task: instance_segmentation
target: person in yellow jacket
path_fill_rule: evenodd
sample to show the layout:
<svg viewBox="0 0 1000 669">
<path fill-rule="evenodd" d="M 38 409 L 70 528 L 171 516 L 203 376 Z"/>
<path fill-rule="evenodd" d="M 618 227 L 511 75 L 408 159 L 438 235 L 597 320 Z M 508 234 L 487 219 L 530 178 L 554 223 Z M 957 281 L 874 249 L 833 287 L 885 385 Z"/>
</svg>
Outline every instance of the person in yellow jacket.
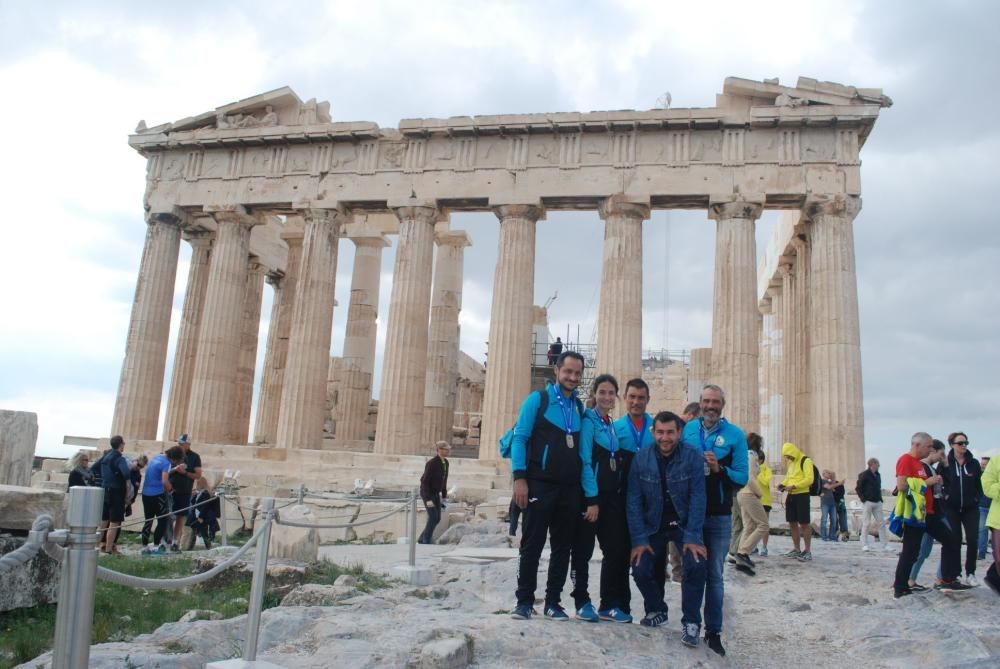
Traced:
<svg viewBox="0 0 1000 669">
<path fill-rule="evenodd" d="M 814 479 L 813 462 L 792 443 L 784 443 L 782 451 L 786 471 L 785 478 L 778 487 L 779 491 L 788 492 L 785 502 L 786 520 L 789 524 L 794 548 L 784 556 L 805 561 L 811 561 L 811 521 L 809 491 Z M 800 545 L 805 549 L 800 551 Z"/>
<path fill-rule="evenodd" d="M 984 580 L 990 588 L 1000 596 L 1000 456 L 991 458 L 981 477 L 982 490 L 984 495 L 992 500 L 986 522 L 986 527 L 990 529 L 993 549 L 993 563 L 988 570 Z"/>
<path fill-rule="evenodd" d="M 760 501 L 766 514 L 769 516 L 772 506 L 771 482 L 773 474 L 771 468 L 767 465 L 765 455 L 762 450 L 759 454 L 759 469 L 757 480 L 761 493 Z M 752 554 L 758 554 L 762 557 L 768 557 L 768 545 L 769 533 L 762 535 L 761 541 L 761 545 L 759 549 L 755 548 Z"/>
</svg>

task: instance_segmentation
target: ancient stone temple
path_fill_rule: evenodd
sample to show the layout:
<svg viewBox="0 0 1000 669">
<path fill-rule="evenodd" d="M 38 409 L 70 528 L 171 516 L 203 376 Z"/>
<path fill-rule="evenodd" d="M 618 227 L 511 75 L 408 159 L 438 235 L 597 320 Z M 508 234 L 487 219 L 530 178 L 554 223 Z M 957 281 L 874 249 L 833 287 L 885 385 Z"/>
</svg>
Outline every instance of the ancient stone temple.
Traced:
<svg viewBox="0 0 1000 669">
<path fill-rule="evenodd" d="M 531 383 L 535 234 L 549 210 L 590 210 L 605 221 L 596 365 L 622 379 L 642 373 L 642 230 L 654 209 L 702 209 L 717 234 L 711 351 L 692 351 L 687 383 L 715 382 L 726 388 L 730 419 L 748 429 L 766 429 L 801 443 L 813 456 L 846 472 L 859 470 L 864 444 L 853 221 L 861 208 L 860 151 L 888 99 L 881 91 L 800 78 L 795 87 L 728 77 L 712 108 L 406 119 L 396 128 L 331 120 L 328 103 L 304 102 L 286 87 L 172 123 L 138 127 L 129 144 L 148 160 L 144 202 L 147 231 L 112 429 L 128 438 L 155 439 L 164 380 L 173 287 L 181 241 L 192 245 L 192 259 L 167 408 L 167 439 L 183 429 L 198 443 L 247 444 L 260 298 L 267 284 L 275 291 L 253 440 L 280 449 L 320 449 L 329 412 L 327 391 L 339 239 L 352 239 L 355 255 L 344 354 L 340 366 L 335 430 L 349 439 L 368 439 L 381 253 L 391 239 L 396 244 L 374 447 L 375 454 L 425 453 L 427 443 L 448 434 L 469 395 L 459 383 L 458 314 L 461 308 L 463 247 L 476 240 L 450 226 L 451 213 L 491 210 L 499 227 L 482 416 L 480 460 L 495 461 L 497 440 L 511 423 Z M 767 208 L 789 212 L 784 241 L 758 272 L 754 235 L 756 221 Z"/>
</svg>

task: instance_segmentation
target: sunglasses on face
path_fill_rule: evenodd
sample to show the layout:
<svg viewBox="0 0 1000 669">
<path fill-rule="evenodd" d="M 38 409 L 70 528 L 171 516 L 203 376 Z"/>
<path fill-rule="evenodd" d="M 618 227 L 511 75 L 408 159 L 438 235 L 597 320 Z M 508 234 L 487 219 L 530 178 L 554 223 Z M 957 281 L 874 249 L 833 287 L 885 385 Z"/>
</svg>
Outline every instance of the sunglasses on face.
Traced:
<svg viewBox="0 0 1000 669">
<path fill-rule="evenodd" d="M 962 447 L 968 446 L 969 442 L 967 441 L 956 441 L 952 443 L 955 446 L 964 446 Z"/>
</svg>

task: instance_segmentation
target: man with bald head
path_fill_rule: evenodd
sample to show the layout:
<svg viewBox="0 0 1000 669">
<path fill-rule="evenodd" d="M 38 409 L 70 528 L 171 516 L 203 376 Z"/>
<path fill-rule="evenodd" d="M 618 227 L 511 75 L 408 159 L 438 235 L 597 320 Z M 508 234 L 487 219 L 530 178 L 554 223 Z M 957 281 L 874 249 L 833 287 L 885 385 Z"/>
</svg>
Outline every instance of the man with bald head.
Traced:
<svg viewBox="0 0 1000 669">
<path fill-rule="evenodd" d="M 898 494 L 903 495 L 922 483 L 926 510 L 925 526 L 903 524 L 902 547 L 897 565 L 894 583 L 894 595 L 896 599 L 912 594 L 908 581 L 912 567 L 917 558 L 924 533 L 928 533 L 942 544 L 941 559 L 942 580 L 935 588 L 946 592 L 966 590 L 970 587 L 959 580 L 960 564 L 959 552 L 951 549 L 954 544 L 954 536 L 944 520 L 944 510 L 935 508 L 934 486 L 941 483 L 941 475 L 929 475 L 921 461 L 930 454 L 934 439 L 926 432 L 917 432 L 911 438 L 910 450 L 899 458 L 896 467 L 896 485 Z"/>
</svg>

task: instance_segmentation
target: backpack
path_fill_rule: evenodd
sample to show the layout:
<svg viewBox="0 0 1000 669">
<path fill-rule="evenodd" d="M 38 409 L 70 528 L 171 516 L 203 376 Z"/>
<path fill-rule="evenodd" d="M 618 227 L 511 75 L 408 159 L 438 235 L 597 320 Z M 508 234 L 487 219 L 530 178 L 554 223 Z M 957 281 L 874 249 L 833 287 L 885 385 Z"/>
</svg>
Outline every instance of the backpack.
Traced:
<svg viewBox="0 0 1000 669">
<path fill-rule="evenodd" d="M 515 424 L 502 436 L 498 442 L 498 448 L 500 456 L 505 459 L 510 459 L 514 435 L 514 431 L 516 427 L 516 421 Z M 547 408 L 549 399 L 547 390 L 543 391 L 536 391 L 540 396 L 540 401 L 533 425 L 544 415 Z"/>
<path fill-rule="evenodd" d="M 809 489 L 809 496 L 820 496 L 823 491 L 821 474 L 816 466 L 810 458 L 809 461 L 812 466 L 814 479 Z M 803 466 L 804 466 L 806 458 L 804 455 L 803 460 Z"/>
<path fill-rule="evenodd" d="M 102 487 L 104 484 L 104 466 L 108 467 L 114 481 L 123 484 L 125 480 L 118 466 L 118 462 L 123 456 L 117 449 L 109 449 L 101 458 L 97 464 Z"/>
</svg>

